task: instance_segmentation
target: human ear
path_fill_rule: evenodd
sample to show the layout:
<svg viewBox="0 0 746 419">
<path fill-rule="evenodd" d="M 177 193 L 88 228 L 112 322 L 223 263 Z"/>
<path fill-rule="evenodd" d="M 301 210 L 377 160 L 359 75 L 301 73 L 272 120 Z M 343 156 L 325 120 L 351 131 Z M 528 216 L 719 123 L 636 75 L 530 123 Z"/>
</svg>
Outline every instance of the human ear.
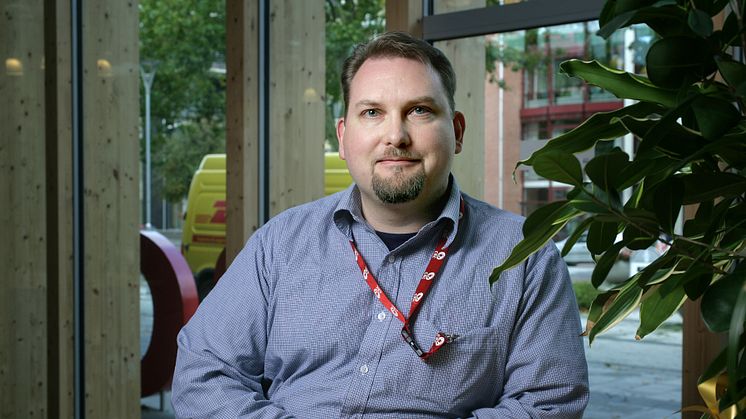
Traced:
<svg viewBox="0 0 746 419">
<path fill-rule="evenodd" d="M 336 129 L 336 133 L 339 145 L 339 155 L 342 160 L 345 160 L 344 149 L 344 141 L 345 123 L 344 118 L 340 118 L 337 122 Z"/>
<path fill-rule="evenodd" d="M 457 154 L 461 152 L 463 144 L 463 140 L 466 124 L 464 114 L 458 111 L 455 111 L 453 119 L 453 125 L 455 137 L 456 144 L 455 145 L 455 153 Z"/>
</svg>

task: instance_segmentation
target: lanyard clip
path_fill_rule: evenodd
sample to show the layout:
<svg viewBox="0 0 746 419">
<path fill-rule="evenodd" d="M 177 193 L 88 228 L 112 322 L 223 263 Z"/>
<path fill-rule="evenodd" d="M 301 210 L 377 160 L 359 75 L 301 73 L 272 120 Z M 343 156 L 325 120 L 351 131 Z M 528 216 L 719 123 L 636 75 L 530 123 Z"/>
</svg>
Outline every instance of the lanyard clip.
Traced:
<svg viewBox="0 0 746 419">
<path fill-rule="evenodd" d="M 445 334 L 446 342 L 447 343 L 451 343 L 461 336 L 457 334 Z"/>
<path fill-rule="evenodd" d="M 415 341 L 412 336 L 406 329 L 406 328 L 401 329 L 401 334 L 404 339 L 408 345 L 412 348 L 417 355 L 419 357 L 423 357 L 424 353 L 419 346 Z"/>
</svg>

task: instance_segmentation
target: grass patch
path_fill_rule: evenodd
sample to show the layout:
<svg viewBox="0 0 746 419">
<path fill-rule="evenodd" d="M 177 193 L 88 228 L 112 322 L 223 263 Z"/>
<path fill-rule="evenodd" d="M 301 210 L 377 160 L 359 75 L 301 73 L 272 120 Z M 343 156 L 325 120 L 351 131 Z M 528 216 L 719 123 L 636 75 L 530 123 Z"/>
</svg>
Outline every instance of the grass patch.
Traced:
<svg viewBox="0 0 746 419">
<path fill-rule="evenodd" d="M 576 282 L 572 283 L 579 310 L 582 312 L 586 312 L 588 311 L 593 300 L 600 292 L 589 282 L 582 281 L 584 282 Z"/>
</svg>

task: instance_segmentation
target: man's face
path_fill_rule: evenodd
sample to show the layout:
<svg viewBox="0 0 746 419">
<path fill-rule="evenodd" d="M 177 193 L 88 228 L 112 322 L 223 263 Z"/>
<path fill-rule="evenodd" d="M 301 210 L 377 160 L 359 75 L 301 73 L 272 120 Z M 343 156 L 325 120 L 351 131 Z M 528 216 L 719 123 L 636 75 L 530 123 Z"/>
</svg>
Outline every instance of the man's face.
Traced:
<svg viewBox="0 0 746 419">
<path fill-rule="evenodd" d="M 347 163 L 350 173 L 366 199 L 374 199 L 391 204 L 408 202 L 417 199 L 431 200 L 439 198 L 447 187 L 453 156 L 461 151 L 464 126 L 463 115 L 450 109 L 447 96 L 437 73 L 429 66 L 415 60 L 402 58 L 373 58 L 365 61 L 352 80 L 350 87 L 348 111 L 344 119 L 337 123 L 337 134 L 340 145 L 340 155 Z"/>
</svg>

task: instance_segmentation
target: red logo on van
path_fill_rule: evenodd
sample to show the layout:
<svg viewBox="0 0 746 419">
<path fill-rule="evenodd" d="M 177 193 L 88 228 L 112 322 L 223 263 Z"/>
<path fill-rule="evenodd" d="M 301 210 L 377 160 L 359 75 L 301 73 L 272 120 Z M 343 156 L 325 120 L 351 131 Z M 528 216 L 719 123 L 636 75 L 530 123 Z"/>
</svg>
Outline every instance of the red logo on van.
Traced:
<svg viewBox="0 0 746 419">
<path fill-rule="evenodd" d="M 214 214 L 210 220 L 210 223 L 215 224 L 226 224 L 226 200 L 219 200 L 214 203 L 213 207 L 217 209 Z"/>
</svg>

